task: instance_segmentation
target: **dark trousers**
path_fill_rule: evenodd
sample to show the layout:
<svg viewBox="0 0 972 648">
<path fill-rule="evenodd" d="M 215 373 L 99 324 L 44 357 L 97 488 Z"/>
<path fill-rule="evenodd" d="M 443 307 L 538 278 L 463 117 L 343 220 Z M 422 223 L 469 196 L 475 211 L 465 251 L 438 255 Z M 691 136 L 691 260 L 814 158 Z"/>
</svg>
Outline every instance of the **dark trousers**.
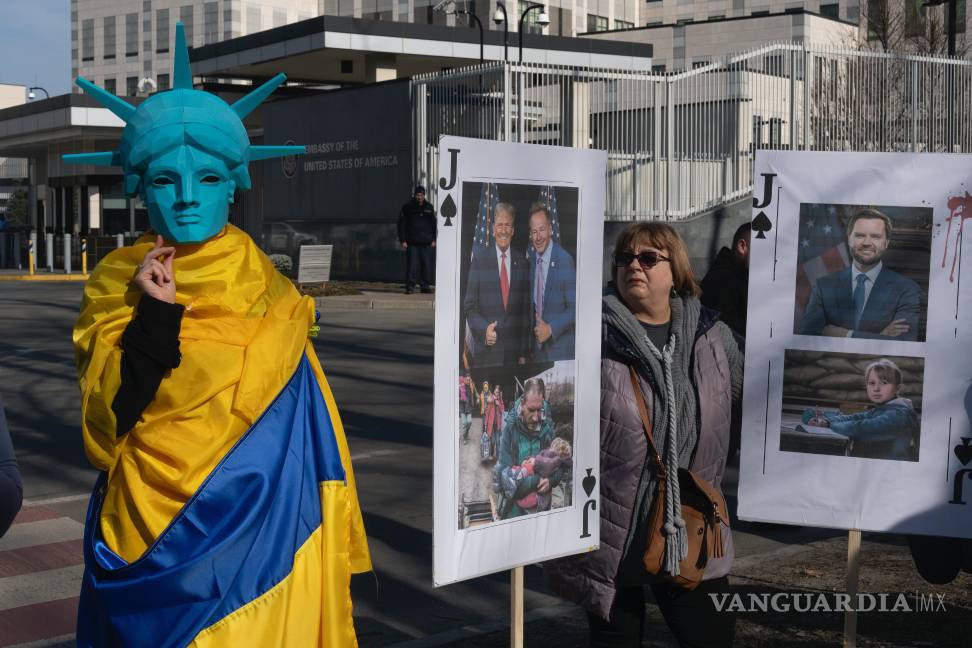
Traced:
<svg viewBox="0 0 972 648">
<path fill-rule="evenodd" d="M 433 281 L 434 266 L 435 260 L 433 247 L 428 244 L 415 244 L 409 243 L 406 252 L 406 287 L 411 287 L 418 284 L 425 290 Z"/>
<path fill-rule="evenodd" d="M 719 648 L 732 646 L 735 632 L 735 613 L 717 611 L 708 594 L 728 593 L 730 589 L 727 576 L 703 582 L 694 590 L 688 591 L 672 585 L 662 584 L 651 585 L 657 603 L 666 623 L 682 648 Z M 588 612 L 591 648 L 639 648 L 642 644 L 645 613 L 645 595 L 643 586 L 618 587 L 608 622 Z"/>
</svg>

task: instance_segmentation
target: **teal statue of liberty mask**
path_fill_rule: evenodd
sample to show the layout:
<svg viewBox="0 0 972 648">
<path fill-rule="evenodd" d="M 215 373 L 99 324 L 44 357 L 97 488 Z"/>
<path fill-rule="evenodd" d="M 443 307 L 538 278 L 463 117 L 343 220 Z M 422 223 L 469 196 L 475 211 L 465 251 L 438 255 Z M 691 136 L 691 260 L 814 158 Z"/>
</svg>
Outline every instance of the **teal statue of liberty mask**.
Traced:
<svg viewBox="0 0 972 648">
<path fill-rule="evenodd" d="M 153 95 L 136 107 L 81 77 L 76 80 L 77 84 L 126 123 L 118 151 L 64 155 L 63 159 L 70 163 L 122 166 L 125 193 L 130 197 L 140 196 L 148 208 L 151 227 L 166 240 L 175 243 L 201 243 L 220 233 L 227 224 L 229 205 L 237 188 L 245 190 L 252 186 L 247 164 L 252 161 L 305 153 L 305 146 L 251 146 L 242 120 L 287 78 L 279 74 L 231 105 L 214 95 L 193 89 L 183 25 L 177 22 L 173 89 Z"/>
</svg>

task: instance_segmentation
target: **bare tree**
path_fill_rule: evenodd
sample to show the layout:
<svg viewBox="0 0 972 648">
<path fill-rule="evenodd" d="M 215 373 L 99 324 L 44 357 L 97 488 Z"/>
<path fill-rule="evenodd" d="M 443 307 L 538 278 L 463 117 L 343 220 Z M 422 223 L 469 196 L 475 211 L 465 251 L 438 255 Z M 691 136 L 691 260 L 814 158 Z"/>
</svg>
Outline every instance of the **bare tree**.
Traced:
<svg viewBox="0 0 972 648">
<path fill-rule="evenodd" d="M 861 33 L 858 42 L 859 48 L 866 51 L 897 52 L 933 56 L 945 56 L 948 50 L 947 25 L 947 6 L 924 7 L 923 0 L 863 0 L 861 6 Z M 956 45 L 956 56 L 966 58 L 971 48 L 961 33 Z"/>
</svg>

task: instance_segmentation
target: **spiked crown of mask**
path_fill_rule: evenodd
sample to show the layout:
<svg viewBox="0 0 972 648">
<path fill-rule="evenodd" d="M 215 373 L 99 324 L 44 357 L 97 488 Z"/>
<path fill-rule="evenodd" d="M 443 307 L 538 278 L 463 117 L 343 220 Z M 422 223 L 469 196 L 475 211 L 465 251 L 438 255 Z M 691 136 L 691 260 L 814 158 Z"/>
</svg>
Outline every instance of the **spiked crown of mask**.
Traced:
<svg viewBox="0 0 972 648">
<path fill-rule="evenodd" d="M 76 83 L 96 100 L 126 123 L 118 150 L 64 155 L 64 162 L 123 167 L 125 194 L 135 196 L 142 192 L 143 174 L 152 160 L 181 145 L 191 146 L 223 159 L 237 187 L 244 190 L 251 187 L 248 162 L 305 153 L 305 146 L 261 146 L 251 145 L 242 120 L 270 95 L 287 77 L 280 73 L 231 105 L 211 93 L 193 89 L 191 72 L 183 25 L 177 22 L 172 90 L 154 94 L 136 107 L 82 77 L 76 78 Z"/>
</svg>

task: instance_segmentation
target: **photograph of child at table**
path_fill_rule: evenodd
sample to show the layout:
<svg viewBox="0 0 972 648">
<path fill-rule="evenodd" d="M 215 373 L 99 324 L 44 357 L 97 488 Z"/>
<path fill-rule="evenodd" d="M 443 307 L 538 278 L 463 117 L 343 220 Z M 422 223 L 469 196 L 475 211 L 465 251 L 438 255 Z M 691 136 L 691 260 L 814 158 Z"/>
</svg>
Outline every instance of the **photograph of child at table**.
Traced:
<svg viewBox="0 0 972 648">
<path fill-rule="evenodd" d="M 784 390 L 780 450 L 785 451 L 843 455 L 852 457 L 904 461 L 919 461 L 921 387 L 923 375 L 923 360 L 919 358 L 894 358 L 811 351 L 787 351 L 784 371 Z"/>
</svg>

